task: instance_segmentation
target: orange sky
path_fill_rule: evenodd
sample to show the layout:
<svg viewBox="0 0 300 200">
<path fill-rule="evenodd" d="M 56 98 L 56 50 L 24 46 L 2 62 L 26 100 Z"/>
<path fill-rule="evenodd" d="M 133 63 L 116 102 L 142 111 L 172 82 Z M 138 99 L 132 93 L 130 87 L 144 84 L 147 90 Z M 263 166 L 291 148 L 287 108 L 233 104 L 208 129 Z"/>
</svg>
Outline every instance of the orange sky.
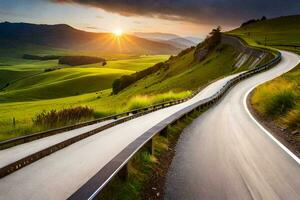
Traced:
<svg viewBox="0 0 300 200">
<path fill-rule="evenodd" d="M 184 21 L 171 20 L 141 16 L 123 16 L 116 13 L 107 12 L 102 9 L 78 4 L 67 4 L 69 3 L 59 4 L 42 0 L 31 0 L 25 1 L 15 0 L 11 0 L 7 2 L 1 2 L 0 15 L 1 21 L 22 22 L 49 24 L 53 24 L 64 23 L 83 30 L 97 32 L 112 32 L 117 29 L 122 29 L 125 33 L 140 32 L 159 32 L 172 33 L 184 36 L 190 36 L 205 37 L 210 30 L 215 27 L 212 25 L 204 24 L 200 21 L 195 23 Z M 223 27 L 226 30 L 232 27 Z"/>
</svg>

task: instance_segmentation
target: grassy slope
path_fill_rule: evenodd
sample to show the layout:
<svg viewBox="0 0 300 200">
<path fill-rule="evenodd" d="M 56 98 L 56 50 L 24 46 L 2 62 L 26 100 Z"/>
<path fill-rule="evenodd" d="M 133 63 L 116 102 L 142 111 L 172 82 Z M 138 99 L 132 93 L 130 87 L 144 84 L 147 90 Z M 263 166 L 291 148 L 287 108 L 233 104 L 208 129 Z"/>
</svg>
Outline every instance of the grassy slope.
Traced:
<svg viewBox="0 0 300 200">
<path fill-rule="evenodd" d="M 281 127 L 287 127 L 291 131 L 297 130 L 300 132 L 300 63 L 298 66 L 289 72 L 281 76 L 258 87 L 255 91 L 251 99 L 253 105 L 256 110 L 262 115 L 271 119 L 278 125 Z M 297 134 L 291 134 L 286 136 L 285 139 L 294 144 L 298 152 L 300 149 L 300 133 Z"/>
<path fill-rule="evenodd" d="M 300 130 L 300 64 L 297 67 L 281 76 L 258 87 L 254 93 L 251 100 L 256 110 L 265 117 L 269 117 L 276 123 L 281 126 L 288 126 L 291 130 L 296 129 Z M 289 50 L 294 52 L 300 54 L 300 47 L 289 47 L 289 45 L 293 45 L 300 46 L 300 15 L 295 16 L 290 16 L 277 18 L 257 23 L 231 31 L 230 33 L 241 37 L 253 44 L 264 44 L 265 36 L 268 38 L 266 44 L 281 49 Z M 300 138 L 299 133 L 290 137 L 293 142 L 300 143 Z M 292 108 L 288 105 L 292 103 Z"/>
<path fill-rule="evenodd" d="M 123 75 L 132 73 L 134 72 L 129 70 L 111 69 L 105 68 L 101 69 L 97 68 L 70 68 L 68 69 L 63 69 L 57 70 L 50 72 L 44 73 L 21 80 L 10 86 L 6 90 L 0 94 L 0 102 L 10 102 L 25 101 L 58 98 L 77 95 L 84 93 L 88 93 L 106 89 L 110 88 L 113 80 Z"/>
<path fill-rule="evenodd" d="M 0 93 L 0 127 L 2 128 L 0 139 L 24 134 L 26 132 L 38 131 L 39 129 L 32 129 L 31 124 L 31 119 L 35 114 L 44 110 L 65 108 L 74 105 L 91 105 L 87 102 L 98 100 L 103 96 L 110 96 L 110 89 L 113 81 L 123 75 L 132 73 L 149 67 L 158 62 L 166 60 L 169 56 L 165 55 L 156 55 L 154 56 L 135 56 L 131 58 L 109 60 L 106 66 L 102 66 L 98 64 L 71 67 L 65 66 L 59 66 L 63 69 L 48 72 L 43 71 L 48 68 L 58 67 L 57 60 L 45 61 L 34 61 L 21 59 L 12 57 L 2 58 L 5 61 L 10 63 L 0 67 L 0 88 L 8 82 L 11 84 Z M 12 123 L 13 116 L 17 121 L 17 126 L 13 128 Z M 110 107 L 109 98 L 104 106 Z"/>
<path fill-rule="evenodd" d="M 246 40 L 249 44 L 256 45 L 260 45 L 264 46 L 265 45 L 277 48 L 293 50 L 293 51 L 300 52 L 300 22 L 299 24 L 300 19 L 300 15 L 293 16 L 289 16 L 277 18 L 259 22 L 242 27 L 229 32 L 231 34 L 236 35 Z M 287 47 L 290 45 L 294 45 L 299 47 Z"/>
<path fill-rule="evenodd" d="M 93 92 L 110 88 L 113 81 L 123 75 L 133 73 L 151 66 L 155 63 L 165 60 L 169 57 L 165 55 L 159 55 L 155 56 L 144 56 L 136 58 L 121 60 L 116 60 L 108 61 L 106 66 L 102 66 L 98 64 L 80 66 L 78 67 L 59 66 L 64 68 L 49 72 L 44 72 L 44 69 L 58 66 L 57 60 L 49 61 L 32 61 L 27 63 L 10 66 L 4 66 L 0 67 L 0 87 L 9 82 L 10 86 L 6 87 L 4 92 L 0 93 L 0 102 L 9 102 L 33 100 L 58 98 Z"/>
</svg>

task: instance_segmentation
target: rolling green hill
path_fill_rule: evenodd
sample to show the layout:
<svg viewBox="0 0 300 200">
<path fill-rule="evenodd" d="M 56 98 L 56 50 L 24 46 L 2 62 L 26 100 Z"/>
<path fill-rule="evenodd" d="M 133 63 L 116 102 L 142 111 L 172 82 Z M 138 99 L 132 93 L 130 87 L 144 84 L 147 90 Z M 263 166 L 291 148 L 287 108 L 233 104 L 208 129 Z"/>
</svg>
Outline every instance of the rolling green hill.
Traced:
<svg viewBox="0 0 300 200">
<path fill-rule="evenodd" d="M 250 24 L 228 32 L 230 34 L 236 35 L 243 38 L 250 43 L 255 43 L 259 45 L 264 45 L 283 49 L 292 50 L 300 53 L 300 15 L 295 15 L 293 16 L 287 16 L 271 19 Z"/>
<path fill-rule="evenodd" d="M 154 63 L 166 60 L 169 57 L 165 55 L 159 55 L 155 56 L 144 56 L 126 59 L 107 61 L 106 67 L 99 64 L 94 64 L 71 67 L 60 65 L 57 64 L 58 60 L 44 61 L 24 61 L 24 64 L 20 64 L 0 67 L 0 88 L 6 86 L 9 82 L 9 85 L 3 89 L 0 95 L 0 102 L 8 102 L 23 101 L 47 99 L 66 97 L 103 90 L 111 88 L 112 82 L 117 78 L 123 75 L 130 74 L 153 65 Z M 53 68 L 60 67 L 53 71 L 45 72 L 45 69 Z"/>
<path fill-rule="evenodd" d="M 0 102 L 8 102 L 23 101 L 36 100 L 58 98 L 69 96 L 73 96 L 77 95 L 111 88 L 112 81 L 119 77 L 123 75 L 129 74 L 134 72 L 134 71 L 118 69 L 100 68 L 65 68 L 67 69 L 62 69 L 44 73 L 20 80 L 9 86 L 0 95 Z"/>
</svg>

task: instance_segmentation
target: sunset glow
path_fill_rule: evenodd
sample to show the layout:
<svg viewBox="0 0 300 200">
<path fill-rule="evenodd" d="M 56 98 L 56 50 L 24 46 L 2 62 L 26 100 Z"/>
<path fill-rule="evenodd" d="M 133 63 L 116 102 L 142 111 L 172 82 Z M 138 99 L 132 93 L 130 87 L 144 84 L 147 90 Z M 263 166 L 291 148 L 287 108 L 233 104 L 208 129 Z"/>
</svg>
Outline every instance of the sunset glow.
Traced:
<svg viewBox="0 0 300 200">
<path fill-rule="evenodd" d="M 113 32 L 115 36 L 119 37 L 122 36 L 123 32 L 122 29 L 119 28 L 117 29 Z"/>
</svg>

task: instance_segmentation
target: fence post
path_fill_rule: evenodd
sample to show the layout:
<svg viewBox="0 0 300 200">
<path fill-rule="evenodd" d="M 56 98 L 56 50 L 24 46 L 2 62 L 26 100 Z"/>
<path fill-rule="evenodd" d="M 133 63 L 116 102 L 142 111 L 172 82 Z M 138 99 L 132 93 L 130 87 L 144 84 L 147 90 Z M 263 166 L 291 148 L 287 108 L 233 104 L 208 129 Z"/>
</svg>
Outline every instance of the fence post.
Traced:
<svg viewBox="0 0 300 200">
<path fill-rule="evenodd" d="M 153 139 L 151 138 L 145 145 L 145 147 L 150 154 L 152 155 L 154 152 L 153 143 Z"/>
<path fill-rule="evenodd" d="M 120 170 L 118 173 L 118 177 L 123 181 L 125 181 L 128 177 L 128 163 L 126 163 Z"/>
<path fill-rule="evenodd" d="M 168 133 L 168 129 L 169 125 L 167 126 L 162 130 L 159 132 L 159 135 L 163 137 L 167 137 Z"/>
</svg>

